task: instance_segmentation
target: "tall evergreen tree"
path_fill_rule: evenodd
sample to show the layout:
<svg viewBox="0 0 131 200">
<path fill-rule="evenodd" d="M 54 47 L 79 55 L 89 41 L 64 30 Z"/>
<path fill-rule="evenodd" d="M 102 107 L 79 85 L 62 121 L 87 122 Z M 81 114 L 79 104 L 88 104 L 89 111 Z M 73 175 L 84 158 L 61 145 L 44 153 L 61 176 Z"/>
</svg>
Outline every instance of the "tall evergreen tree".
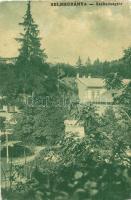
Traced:
<svg viewBox="0 0 131 200">
<path fill-rule="evenodd" d="M 85 64 L 87 67 L 91 65 L 91 61 L 90 57 L 88 57 L 86 63 Z"/>
<path fill-rule="evenodd" d="M 19 53 L 19 55 L 17 59 L 15 70 L 16 80 L 18 88 L 17 89 L 17 94 L 22 93 L 30 94 L 35 93 L 45 93 L 45 91 L 47 91 L 45 84 L 49 69 L 49 65 L 46 62 L 47 55 L 46 55 L 44 50 L 41 49 L 41 38 L 39 37 L 39 33 L 38 26 L 34 21 L 31 11 L 31 3 L 29 0 L 27 4 L 27 9 L 25 14 L 23 18 L 23 22 L 18 24 L 22 26 L 24 30 L 23 33 L 20 33 L 21 37 L 16 39 L 20 44 Z"/>
<path fill-rule="evenodd" d="M 76 63 L 76 67 L 79 67 L 77 68 L 82 67 L 82 61 L 80 55 Z"/>
<path fill-rule="evenodd" d="M 24 27 L 24 33 L 19 34 L 23 37 L 15 39 L 22 44 L 19 50 L 19 55 L 17 61 L 20 64 L 25 64 L 23 65 L 29 64 L 40 63 L 44 63 L 47 57 L 44 51 L 44 50 L 41 49 L 40 39 L 39 34 L 38 25 L 35 23 L 31 13 L 31 5 L 30 1 L 28 1 L 26 13 L 23 18 L 23 22 L 18 24 Z"/>
</svg>

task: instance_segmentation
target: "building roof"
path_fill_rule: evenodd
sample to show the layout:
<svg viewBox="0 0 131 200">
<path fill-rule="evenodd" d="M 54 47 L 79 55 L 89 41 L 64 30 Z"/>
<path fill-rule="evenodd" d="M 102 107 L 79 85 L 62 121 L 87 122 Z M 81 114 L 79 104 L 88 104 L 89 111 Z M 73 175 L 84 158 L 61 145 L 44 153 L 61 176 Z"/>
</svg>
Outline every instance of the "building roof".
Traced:
<svg viewBox="0 0 131 200">
<path fill-rule="evenodd" d="M 104 87 L 105 85 L 104 79 L 100 78 L 95 78 L 87 77 L 89 78 L 84 77 L 82 78 L 77 78 L 77 82 L 78 82 L 86 86 L 87 87 L 94 87 L 99 88 L 100 87 Z"/>
<path fill-rule="evenodd" d="M 100 78 L 86 77 L 80 77 L 82 78 L 78 77 L 80 78 L 76 77 L 78 78 L 76 79 L 78 84 L 80 83 L 84 85 L 88 88 L 88 87 L 91 88 L 100 88 L 105 87 L 105 79 Z M 126 84 L 128 84 L 131 80 L 129 79 L 123 79 L 123 83 Z"/>
</svg>

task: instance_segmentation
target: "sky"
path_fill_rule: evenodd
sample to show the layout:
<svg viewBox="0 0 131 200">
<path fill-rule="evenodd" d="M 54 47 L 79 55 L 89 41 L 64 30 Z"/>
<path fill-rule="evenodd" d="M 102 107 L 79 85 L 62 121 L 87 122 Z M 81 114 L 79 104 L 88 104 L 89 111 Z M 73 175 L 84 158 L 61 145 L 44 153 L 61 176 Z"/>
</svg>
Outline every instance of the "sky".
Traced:
<svg viewBox="0 0 131 200">
<path fill-rule="evenodd" d="M 103 61 L 106 60 L 113 60 L 121 57 L 124 49 L 131 46 L 131 6 L 129 3 L 122 6 L 104 6 L 69 7 L 51 7 L 49 1 L 32 2 L 32 14 L 35 21 L 39 26 L 42 48 L 44 48 L 46 53 L 48 56 L 48 62 L 56 63 L 57 62 L 63 62 L 73 64 L 75 64 L 79 56 L 82 58 L 83 63 L 86 62 L 87 58 L 90 57 L 92 61 L 98 58 Z M 26 9 L 26 2 L 17 1 L 12 2 L 0 2 L 0 57 L 15 57 L 18 55 L 18 51 L 19 45 L 15 38 L 19 37 L 19 33 L 24 31 L 20 25 L 19 27 L 19 22 L 22 22 L 22 18 L 25 13 Z"/>
</svg>

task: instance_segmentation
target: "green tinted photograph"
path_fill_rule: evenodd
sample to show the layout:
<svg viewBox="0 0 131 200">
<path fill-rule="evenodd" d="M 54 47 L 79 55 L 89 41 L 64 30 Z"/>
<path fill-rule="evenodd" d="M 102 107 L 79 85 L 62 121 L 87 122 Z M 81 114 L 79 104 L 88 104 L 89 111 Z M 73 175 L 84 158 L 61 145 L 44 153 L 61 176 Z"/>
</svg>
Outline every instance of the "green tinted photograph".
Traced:
<svg viewBox="0 0 131 200">
<path fill-rule="evenodd" d="M 43 0 L 11 1 L 0 0 L 0 136 L 1 140 L 0 147 L 0 200 L 131 200 L 131 1 L 123 0 L 53 0 Z"/>
</svg>

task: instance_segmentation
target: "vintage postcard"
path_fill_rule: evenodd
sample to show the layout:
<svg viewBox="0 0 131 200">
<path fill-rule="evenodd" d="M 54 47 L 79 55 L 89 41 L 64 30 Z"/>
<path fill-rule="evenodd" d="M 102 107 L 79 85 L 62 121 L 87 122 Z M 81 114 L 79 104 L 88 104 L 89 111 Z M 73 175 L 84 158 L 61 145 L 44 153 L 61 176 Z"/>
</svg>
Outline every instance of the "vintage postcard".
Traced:
<svg viewBox="0 0 131 200">
<path fill-rule="evenodd" d="M 0 174 L 1 192 L 0 199 L 5 200 L 131 200 L 131 1 L 125 0 L 43 0 L 11 1 L 0 0 L 0 128 L 1 146 L 0 150 L 1 154 Z"/>
</svg>

